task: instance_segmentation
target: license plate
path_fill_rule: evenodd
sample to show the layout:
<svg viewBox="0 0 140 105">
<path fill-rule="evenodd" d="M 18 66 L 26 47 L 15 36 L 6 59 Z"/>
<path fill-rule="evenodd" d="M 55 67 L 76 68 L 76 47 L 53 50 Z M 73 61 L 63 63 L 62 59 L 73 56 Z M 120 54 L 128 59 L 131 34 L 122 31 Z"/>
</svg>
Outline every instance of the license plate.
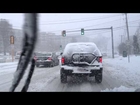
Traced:
<svg viewBox="0 0 140 105">
<path fill-rule="evenodd" d="M 88 71 L 87 69 L 83 68 L 78 68 L 78 72 L 79 71 L 83 72 Z"/>
</svg>

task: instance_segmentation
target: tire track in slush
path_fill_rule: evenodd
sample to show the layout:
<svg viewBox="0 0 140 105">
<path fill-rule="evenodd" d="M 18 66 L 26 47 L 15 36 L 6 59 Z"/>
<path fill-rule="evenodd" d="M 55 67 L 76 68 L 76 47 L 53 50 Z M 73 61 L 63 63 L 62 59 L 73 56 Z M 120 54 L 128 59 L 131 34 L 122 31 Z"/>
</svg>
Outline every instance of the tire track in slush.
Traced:
<svg viewBox="0 0 140 105">
<path fill-rule="evenodd" d="M 0 76 L 1 80 L 0 83 L 1 81 L 0 86 L 0 91 L 4 91 L 2 90 L 7 91 L 8 91 L 10 87 L 14 76 L 14 72 L 16 71 L 9 73 L 8 73 L 1 75 Z M 29 67 L 31 66 L 28 66 L 27 71 L 26 69 L 25 74 L 22 79 L 19 85 L 20 85 L 20 86 L 24 84 L 25 80 L 25 78 L 26 78 L 29 71 Z M 37 75 L 35 74 L 39 75 L 41 73 L 37 74 L 39 73 L 35 73 L 40 71 L 35 70 L 35 72 L 33 76 L 33 77 Z M 9 88 L 7 89 L 8 86 Z M 4 82 L 4 80 L 5 80 L 5 81 Z M 5 87 L 6 87 L 7 88 L 5 88 Z"/>
</svg>

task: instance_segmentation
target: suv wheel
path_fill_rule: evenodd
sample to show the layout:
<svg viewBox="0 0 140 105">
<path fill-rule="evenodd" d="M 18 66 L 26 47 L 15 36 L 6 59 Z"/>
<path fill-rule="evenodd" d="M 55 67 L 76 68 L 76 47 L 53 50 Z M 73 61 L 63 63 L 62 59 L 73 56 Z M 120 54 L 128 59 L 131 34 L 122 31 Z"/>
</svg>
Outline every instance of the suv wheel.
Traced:
<svg viewBox="0 0 140 105">
<path fill-rule="evenodd" d="M 66 72 L 65 74 L 63 70 L 65 69 L 61 69 L 60 71 L 60 75 L 61 83 L 67 83 L 67 77 Z"/>
<path fill-rule="evenodd" d="M 95 76 L 95 80 L 97 83 L 101 83 L 102 81 L 102 68 L 100 71 L 99 70 Z"/>
</svg>

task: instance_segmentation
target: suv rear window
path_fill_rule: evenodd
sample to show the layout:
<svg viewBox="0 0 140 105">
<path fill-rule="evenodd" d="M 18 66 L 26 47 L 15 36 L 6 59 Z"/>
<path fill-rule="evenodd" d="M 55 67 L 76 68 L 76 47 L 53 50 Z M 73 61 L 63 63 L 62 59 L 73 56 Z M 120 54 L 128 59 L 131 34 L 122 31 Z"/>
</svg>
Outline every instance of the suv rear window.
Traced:
<svg viewBox="0 0 140 105">
<path fill-rule="evenodd" d="M 64 56 L 70 55 L 71 57 L 73 53 L 82 53 L 80 52 L 87 53 L 91 53 L 95 55 L 96 56 L 101 56 L 101 53 L 97 47 L 94 43 L 69 43 L 68 45 L 67 43 L 67 47 L 66 45 L 63 55 L 64 53 Z"/>
</svg>

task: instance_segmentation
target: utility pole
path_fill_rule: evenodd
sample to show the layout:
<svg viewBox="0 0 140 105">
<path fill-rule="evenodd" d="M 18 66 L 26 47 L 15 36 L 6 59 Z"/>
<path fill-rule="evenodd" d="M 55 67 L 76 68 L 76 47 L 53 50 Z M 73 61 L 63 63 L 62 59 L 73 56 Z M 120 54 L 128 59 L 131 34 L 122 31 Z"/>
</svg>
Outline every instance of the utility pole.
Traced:
<svg viewBox="0 0 140 105">
<path fill-rule="evenodd" d="M 129 37 L 129 33 L 128 24 L 127 13 L 125 13 L 126 21 L 127 34 L 128 42 L 128 62 L 130 62 L 130 49 L 129 46 L 130 48 L 129 43 L 130 45 Z"/>
<path fill-rule="evenodd" d="M 112 58 L 114 58 L 114 46 L 113 33 L 113 27 L 111 25 L 111 30 L 112 42 Z"/>
<path fill-rule="evenodd" d="M 122 34 L 121 36 L 121 44 L 122 42 Z"/>
</svg>

